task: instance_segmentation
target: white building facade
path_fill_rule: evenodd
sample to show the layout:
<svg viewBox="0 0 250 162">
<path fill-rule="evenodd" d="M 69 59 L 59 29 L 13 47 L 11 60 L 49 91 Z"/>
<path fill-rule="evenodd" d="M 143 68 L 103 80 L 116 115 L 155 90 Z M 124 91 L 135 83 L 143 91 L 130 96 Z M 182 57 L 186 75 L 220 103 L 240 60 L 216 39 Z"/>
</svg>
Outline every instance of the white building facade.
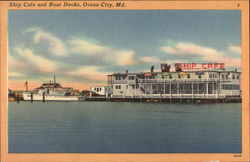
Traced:
<svg viewBox="0 0 250 162">
<path fill-rule="evenodd" d="M 108 75 L 108 84 L 112 89 L 112 97 L 148 97 L 152 96 L 171 97 L 196 97 L 211 98 L 236 97 L 240 97 L 241 93 L 240 86 L 240 77 L 241 73 L 236 71 L 214 70 L 207 70 L 202 71 L 198 71 L 164 72 L 159 72 L 137 73 L 115 73 L 111 75 Z"/>
<path fill-rule="evenodd" d="M 112 92 L 112 87 L 108 86 L 94 86 L 96 87 L 91 87 L 91 91 L 95 92 L 100 95 L 110 95 Z"/>
</svg>

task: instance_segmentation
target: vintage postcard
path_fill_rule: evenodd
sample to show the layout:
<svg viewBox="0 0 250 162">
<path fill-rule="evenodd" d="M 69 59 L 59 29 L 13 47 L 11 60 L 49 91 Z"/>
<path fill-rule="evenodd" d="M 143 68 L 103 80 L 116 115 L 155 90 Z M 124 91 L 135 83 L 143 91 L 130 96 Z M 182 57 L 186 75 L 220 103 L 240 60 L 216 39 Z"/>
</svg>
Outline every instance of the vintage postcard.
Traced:
<svg viewBox="0 0 250 162">
<path fill-rule="evenodd" d="M 170 1 L 0 1 L 1 24 L 1 162 L 55 162 L 85 162 L 104 161 L 108 162 L 157 161 L 192 161 L 221 162 L 226 161 L 249 162 L 249 2 L 244 0 L 216 1 L 181 1 L 174 0 Z"/>
</svg>

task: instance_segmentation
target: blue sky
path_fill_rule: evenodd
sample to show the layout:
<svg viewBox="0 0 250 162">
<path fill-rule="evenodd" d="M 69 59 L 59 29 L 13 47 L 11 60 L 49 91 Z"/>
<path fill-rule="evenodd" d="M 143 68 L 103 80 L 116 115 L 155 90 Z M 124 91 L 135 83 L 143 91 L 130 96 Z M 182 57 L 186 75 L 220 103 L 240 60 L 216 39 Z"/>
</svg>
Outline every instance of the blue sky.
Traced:
<svg viewBox="0 0 250 162">
<path fill-rule="evenodd" d="M 55 74 L 63 81 L 68 82 L 93 83 L 106 83 L 106 75 L 111 73 L 125 71 L 127 68 L 130 72 L 147 71 L 152 64 L 159 70 L 159 63 L 190 62 L 225 62 L 227 68 L 231 69 L 240 67 L 241 41 L 241 15 L 239 10 L 128 10 L 28 10 L 10 10 L 8 14 L 9 48 L 9 80 L 22 80 L 45 81 Z"/>
</svg>

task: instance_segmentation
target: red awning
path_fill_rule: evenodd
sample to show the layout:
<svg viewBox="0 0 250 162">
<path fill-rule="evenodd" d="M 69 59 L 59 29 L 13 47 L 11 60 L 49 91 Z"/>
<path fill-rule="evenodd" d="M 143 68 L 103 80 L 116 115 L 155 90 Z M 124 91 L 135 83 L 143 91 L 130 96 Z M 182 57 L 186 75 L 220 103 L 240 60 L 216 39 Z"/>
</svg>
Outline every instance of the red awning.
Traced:
<svg viewBox="0 0 250 162">
<path fill-rule="evenodd" d="M 152 73 L 148 72 L 150 73 L 144 73 L 144 76 L 152 76 Z"/>
</svg>

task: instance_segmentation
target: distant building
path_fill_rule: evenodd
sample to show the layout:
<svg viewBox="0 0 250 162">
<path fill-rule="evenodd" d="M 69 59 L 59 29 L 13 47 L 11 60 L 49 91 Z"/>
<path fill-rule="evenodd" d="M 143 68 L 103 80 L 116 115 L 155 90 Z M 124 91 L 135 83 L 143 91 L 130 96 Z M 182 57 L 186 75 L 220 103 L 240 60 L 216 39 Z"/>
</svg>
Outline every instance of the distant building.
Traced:
<svg viewBox="0 0 250 162">
<path fill-rule="evenodd" d="M 112 93 L 112 88 L 109 86 L 94 86 L 96 87 L 92 87 L 91 90 L 92 91 L 100 95 L 108 95 Z"/>
</svg>

